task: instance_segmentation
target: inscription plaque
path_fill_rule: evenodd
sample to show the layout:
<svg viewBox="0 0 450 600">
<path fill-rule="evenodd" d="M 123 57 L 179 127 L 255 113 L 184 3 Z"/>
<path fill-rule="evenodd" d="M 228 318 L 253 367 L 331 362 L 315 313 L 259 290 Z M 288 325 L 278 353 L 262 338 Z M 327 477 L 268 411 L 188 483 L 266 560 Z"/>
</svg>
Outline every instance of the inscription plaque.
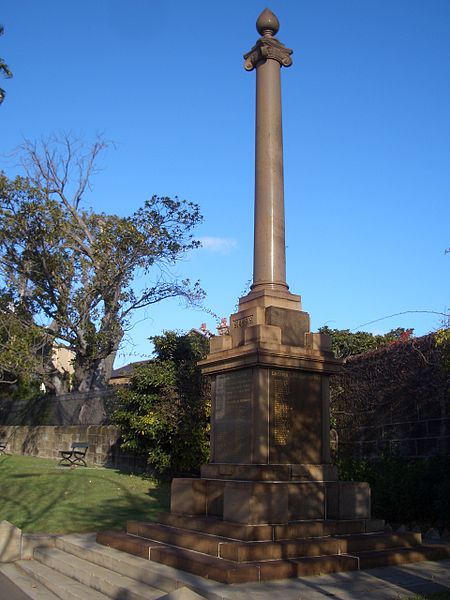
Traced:
<svg viewBox="0 0 450 600">
<path fill-rule="evenodd" d="M 271 370 L 272 379 L 274 411 L 273 434 L 276 445 L 283 446 L 287 445 L 288 436 L 290 428 L 290 415 L 292 408 L 289 402 L 289 375 L 287 371 Z"/>
<path fill-rule="evenodd" d="M 322 415 L 321 386 L 320 375 L 311 373 L 278 369 L 269 369 L 270 424 L 270 462 L 285 463 L 319 463 L 321 459 Z"/>
<path fill-rule="evenodd" d="M 255 315 L 251 314 L 240 318 L 236 318 L 233 322 L 233 326 L 235 329 L 239 328 L 243 328 L 252 325 L 254 320 L 254 316 Z"/>
<path fill-rule="evenodd" d="M 215 396 L 214 437 L 214 454 L 213 461 L 218 462 L 236 462 L 249 461 L 251 456 L 252 426 L 253 373 L 252 369 L 244 369 L 239 371 L 216 375 L 214 398 Z"/>
</svg>

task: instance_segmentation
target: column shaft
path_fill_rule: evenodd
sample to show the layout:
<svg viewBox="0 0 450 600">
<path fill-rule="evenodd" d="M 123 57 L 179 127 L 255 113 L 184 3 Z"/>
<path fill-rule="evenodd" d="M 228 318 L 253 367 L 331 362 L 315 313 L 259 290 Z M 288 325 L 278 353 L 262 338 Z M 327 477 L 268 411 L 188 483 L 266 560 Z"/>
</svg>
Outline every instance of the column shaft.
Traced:
<svg viewBox="0 0 450 600">
<path fill-rule="evenodd" d="M 255 160 L 255 208 L 254 231 L 254 268 L 252 289 L 286 289 L 284 203 L 282 128 L 280 66 L 278 60 L 268 59 L 258 63 L 256 67 L 256 137 Z"/>
</svg>

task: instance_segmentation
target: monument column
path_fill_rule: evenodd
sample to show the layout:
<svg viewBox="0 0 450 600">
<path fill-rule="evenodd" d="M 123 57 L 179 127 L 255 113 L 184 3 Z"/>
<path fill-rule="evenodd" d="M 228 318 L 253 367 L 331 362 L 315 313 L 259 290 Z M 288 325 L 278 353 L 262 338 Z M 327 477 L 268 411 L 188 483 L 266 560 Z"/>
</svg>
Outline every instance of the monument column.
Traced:
<svg viewBox="0 0 450 600">
<path fill-rule="evenodd" d="M 314 464 L 313 472 L 329 472 L 329 420 L 328 375 L 339 370 L 340 364 L 332 354 L 328 337 L 310 332 L 309 315 L 301 310 L 300 296 L 290 293 L 286 280 L 282 123 L 280 69 L 292 65 L 291 51 L 274 37 L 279 28 L 278 18 L 266 8 L 258 18 L 256 26 L 261 37 L 244 57 L 246 70 L 256 70 L 256 135 L 255 178 L 254 265 L 253 283 L 250 293 L 240 299 L 238 312 L 230 316 L 230 335 L 211 338 L 209 357 L 200 363 L 203 373 L 212 377 L 211 465 L 249 465 L 251 473 L 260 475 L 259 465 L 284 465 L 277 475 L 286 470 L 285 465 Z M 223 468 L 209 465 L 201 472 L 217 474 Z M 227 466 L 224 471 L 241 474 L 241 469 Z"/>
<path fill-rule="evenodd" d="M 252 290 L 257 291 L 263 289 L 284 291 L 288 289 L 286 280 L 284 198 L 281 92 L 280 71 L 281 66 L 290 67 L 292 50 L 288 49 L 274 37 L 280 27 L 277 17 L 266 8 L 259 17 L 256 25 L 261 37 L 249 53 L 245 54 L 245 69 L 249 71 L 256 69 L 256 128 L 255 151 L 255 203 L 254 226 L 254 265 Z"/>
<path fill-rule="evenodd" d="M 177 477 L 172 480 L 170 514 L 160 515 L 160 523 L 128 523 L 130 537 L 123 534 L 100 534 L 102 543 L 222 582 L 237 583 L 316 574 L 359 568 L 359 553 L 368 554 L 371 565 L 371 548 L 391 548 L 397 558 L 401 549 L 410 552 L 411 539 L 382 541 L 372 534 L 363 541 L 360 534 L 353 541 L 348 534 L 381 531 L 385 522 L 370 520 L 370 489 L 367 483 L 338 481 L 337 467 L 331 463 L 329 448 L 329 376 L 341 371 L 342 361 L 334 357 L 329 336 L 311 332 L 308 313 L 302 311 L 300 296 L 291 293 L 286 283 L 280 76 L 281 67 L 290 65 L 292 52 L 275 38 L 279 25 L 276 16 L 266 8 L 257 20 L 257 29 L 261 36 L 245 58 L 247 71 L 256 69 L 256 132 L 254 272 L 252 290 L 240 299 L 237 312 L 231 315 L 229 331 L 210 338 L 210 353 L 198 364 L 211 381 L 211 455 L 209 463 L 201 466 L 201 477 Z"/>
</svg>

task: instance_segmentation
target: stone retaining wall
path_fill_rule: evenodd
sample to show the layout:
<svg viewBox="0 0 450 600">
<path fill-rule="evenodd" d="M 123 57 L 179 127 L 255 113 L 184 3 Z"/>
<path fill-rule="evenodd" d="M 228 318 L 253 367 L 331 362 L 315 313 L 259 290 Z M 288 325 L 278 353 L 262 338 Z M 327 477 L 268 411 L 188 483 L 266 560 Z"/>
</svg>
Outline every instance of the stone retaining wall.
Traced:
<svg viewBox="0 0 450 600">
<path fill-rule="evenodd" d="M 58 425 L 63 426 L 74 425 L 78 426 L 97 425 L 111 425 L 110 416 L 114 410 L 116 398 L 116 390 L 112 388 L 82 393 L 74 392 L 58 396 L 47 395 L 34 398 L 27 401 L 0 397 L 0 425 Z"/>
<path fill-rule="evenodd" d="M 92 465 L 113 467 L 132 472 L 145 471 L 145 465 L 137 459 L 124 453 L 120 450 L 120 432 L 116 426 L 0 426 L 0 440 L 7 444 L 6 452 L 15 455 L 28 455 L 55 459 L 60 458 L 59 451 L 69 449 L 73 441 L 85 441 L 89 443 L 89 447 L 87 455 L 87 462 Z"/>
</svg>

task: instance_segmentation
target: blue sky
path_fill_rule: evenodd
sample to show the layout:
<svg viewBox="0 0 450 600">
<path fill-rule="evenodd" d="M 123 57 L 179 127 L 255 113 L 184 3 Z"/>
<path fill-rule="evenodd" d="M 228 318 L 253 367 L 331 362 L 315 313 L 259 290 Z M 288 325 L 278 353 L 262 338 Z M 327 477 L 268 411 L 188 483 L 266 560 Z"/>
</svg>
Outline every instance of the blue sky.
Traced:
<svg viewBox="0 0 450 600">
<path fill-rule="evenodd" d="M 281 22 L 278 38 L 294 51 L 292 68 L 282 70 L 285 171 L 287 278 L 291 291 L 302 295 L 304 309 L 310 313 L 314 330 L 326 323 L 331 327 L 384 332 L 399 326 L 413 327 L 419 336 L 440 326 L 440 315 L 416 312 L 366 324 L 386 316 L 407 311 L 448 311 L 450 256 L 443 253 L 450 245 L 449 217 L 450 167 L 450 2 L 446 0 L 274 0 L 269 5 Z M 15 76 L 0 83 L 8 94 L 0 110 L 0 168 L 12 176 L 17 172 L 10 154 L 24 138 L 35 139 L 60 131 L 71 131 L 90 140 L 100 133 L 116 145 L 101 158 L 103 168 L 85 202 L 96 210 L 126 215 L 139 207 L 151 194 L 177 196 L 199 203 L 205 222 L 196 230 L 205 247 L 190 254 L 177 268 L 178 274 L 200 280 L 207 293 L 206 306 L 219 316 L 229 316 L 252 274 L 252 248 L 255 75 L 244 71 L 242 55 L 256 42 L 255 20 L 265 5 L 255 0 L 219 2 L 168 0 L 2 0 L 0 18 L 6 33 L 0 40 L 0 52 Z M 183 308 L 173 300 L 137 314 L 135 327 L 128 334 L 115 365 L 138 359 L 152 352 L 147 338 L 166 329 L 187 330 L 205 321 L 212 330 L 217 324 L 208 313 Z"/>
</svg>

